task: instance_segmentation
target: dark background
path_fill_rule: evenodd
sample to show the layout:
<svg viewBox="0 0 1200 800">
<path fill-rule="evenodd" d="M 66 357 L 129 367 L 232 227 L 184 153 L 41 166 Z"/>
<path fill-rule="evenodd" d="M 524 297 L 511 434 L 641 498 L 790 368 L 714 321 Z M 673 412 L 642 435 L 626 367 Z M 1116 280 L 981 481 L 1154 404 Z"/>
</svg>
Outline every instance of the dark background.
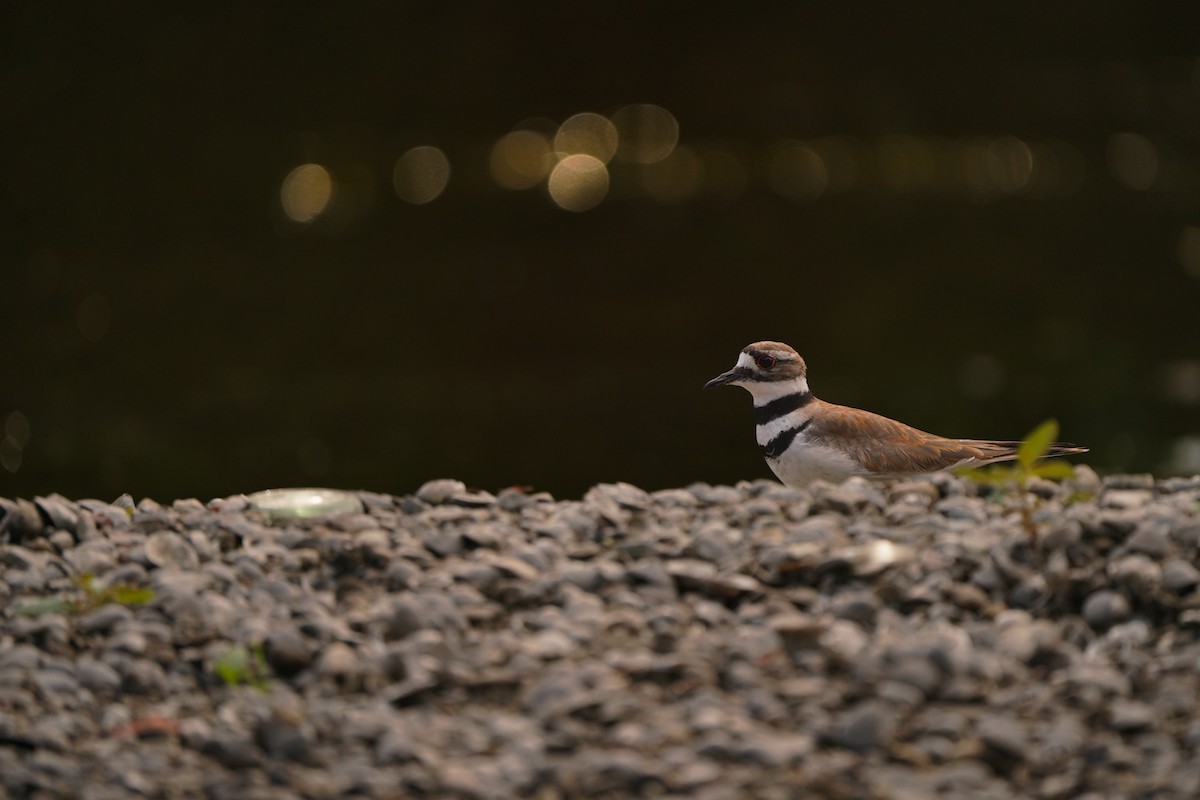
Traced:
<svg viewBox="0 0 1200 800">
<path fill-rule="evenodd" d="M 569 4 L 460 3 L 238 4 L 191 13 L 168 4 L 9 2 L 0 13 L 0 264 L 3 268 L 0 495 L 208 497 L 283 485 L 329 485 L 405 493 L 429 477 L 453 476 L 489 490 L 520 483 L 571 496 L 598 481 L 627 480 L 648 488 L 768 476 L 754 444 L 748 395 L 699 390 L 753 339 L 784 339 L 806 355 L 817 394 L 951 435 L 1017 439 L 1049 415 L 1061 420 L 1064 437 L 1093 447 L 1086 460 L 1100 470 L 1200 470 L 1200 26 L 1192 3 L 1173 7 L 1133 1 L 1042 4 Z M 734 155 L 745 177 L 744 191 L 709 193 L 703 172 L 694 197 L 669 203 L 641 192 L 639 166 L 613 160 L 609 197 L 582 214 L 556 208 L 543 185 L 523 192 L 499 188 L 487 171 L 492 144 L 526 118 L 612 112 L 629 103 L 657 103 L 679 120 L 681 147 Z M 305 225 L 287 220 L 279 199 L 284 176 L 303 163 L 322 164 L 356 201 Z M 391 188 L 392 165 L 414 144 L 441 147 L 452 166 L 448 188 L 429 205 L 406 204 Z M 789 199 L 772 183 L 771 160 L 787 140 L 842 157 L 815 198 Z M 1012 176 L 1012 153 L 1034 153 L 1034 169 Z"/>
</svg>

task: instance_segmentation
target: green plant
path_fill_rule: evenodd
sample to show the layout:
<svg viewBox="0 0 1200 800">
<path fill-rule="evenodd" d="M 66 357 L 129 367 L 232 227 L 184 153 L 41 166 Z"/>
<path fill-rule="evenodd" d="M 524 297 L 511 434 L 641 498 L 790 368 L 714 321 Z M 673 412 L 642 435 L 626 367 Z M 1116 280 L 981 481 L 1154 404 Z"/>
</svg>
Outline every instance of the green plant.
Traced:
<svg viewBox="0 0 1200 800">
<path fill-rule="evenodd" d="M 14 608 L 13 613 L 20 615 L 35 615 L 45 613 L 55 613 L 78 614 L 91 611 L 112 603 L 132 607 L 148 604 L 154 600 L 155 596 L 153 589 L 125 584 L 120 584 L 98 588 L 94 576 L 89 573 L 85 573 L 72 580 L 75 587 L 74 596 L 60 596 L 44 598 L 19 605 Z"/>
<path fill-rule="evenodd" d="M 1037 537 L 1037 526 L 1033 519 L 1037 499 L 1028 488 L 1029 481 L 1035 477 L 1056 480 L 1074 476 L 1074 468 L 1069 462 L 1044 460 L 1058 436 L 1059 426 L 1056 420 L 1050 419 L 1043 422 L 1027 435 L 1018 447 L 1016 459 L 1010 463 L 965 471 L 964 476 L 978 483 L 1004 489 L 1016 489 L 1022 526 L 1034 541 Z"/>
<path fill-rule="evenodd" d="M 262 645 L 258 643 L 249 648 L 242 644 L 235 645 L 218 657 L 214 664 L 215 671 L 225 684 L 232 687 L 245 683 L 261 691 L 267 691 L 270 672 Z"/>
</svg>

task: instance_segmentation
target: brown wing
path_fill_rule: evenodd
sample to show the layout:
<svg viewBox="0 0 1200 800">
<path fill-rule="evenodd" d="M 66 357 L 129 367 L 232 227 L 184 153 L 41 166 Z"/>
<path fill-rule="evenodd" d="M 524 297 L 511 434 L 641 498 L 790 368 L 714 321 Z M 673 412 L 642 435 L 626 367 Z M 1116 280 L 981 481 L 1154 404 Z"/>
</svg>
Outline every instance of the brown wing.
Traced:
<svg viewBox="0 0 1200 800">
<path fill-rule="evenodd" d="M 982 464 L 1014 458 L 1019 443 L 1011 442 L 950 439 L 925 432 L 896 421 L 867 411 L 816 401 L 821 404 L 815 411 L 810 429 L 813 437 L 824 439 L 845 452 L 871 474 L 885 474 L 929 472 L 966 464 Z"/>
</svg>

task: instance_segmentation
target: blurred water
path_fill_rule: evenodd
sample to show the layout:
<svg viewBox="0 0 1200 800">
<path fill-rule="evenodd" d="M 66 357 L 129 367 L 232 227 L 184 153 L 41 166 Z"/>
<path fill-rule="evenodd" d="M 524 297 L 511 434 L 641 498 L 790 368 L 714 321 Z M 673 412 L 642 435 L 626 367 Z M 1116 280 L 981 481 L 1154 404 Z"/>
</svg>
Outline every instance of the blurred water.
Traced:
<svg viewBox="0 0 1200 800">
<path fill-rule="evenodd" d="M 1017 438 L 1050 415 L 1100 469 L 1194 471 L 1200 388 L 1200 158 L 1200 87 L 1195 59 L 1170 21 L 1128 8 L 1097 11 L 1087 46 L 948 8 L 934 27 L 913 18 L 855 28 L 850 18 L 760 20 L 734 31 L 725 17 L 648 11 L 636 27 L 587 9 L 539 23 L 481 7 L 465 27 L 426 11 L 366 5 L 330 21 L 293 10 L 240 9 L 236 19 L 162 11 L 123 20 L 88 10 L 66 15 L 50 4 L 11 15 L 0 80 L 18 122 L 3 134 L 7 197 L 0 224 L 7 301 L 0 322 L 6 371 L 0 386 L 0 494 L 212 496 L 273 486 L 321 484 L 401 492 L 430 477 L 453 476 L 489 489 L 520 483 L 570 495 L 599 480 L 627 480 L 649 487 L 764 477 L 745 393 L 699 391 L 752 339 L 784 339 L 806 355 L 815 393 L 950 435 Z M 655 163 L 588 138 L 589 117 L 556 138 L 556 125 L 582 111 L 625 124 L 650 100 L 678 123 L 671 155 Z M 525 190 L 493 150 L 514 127 L 579 150 L 574 172 L 545 180 L 563 152 Z M 918 45 L 954 31 L 937 53 Z"/>
</svg>

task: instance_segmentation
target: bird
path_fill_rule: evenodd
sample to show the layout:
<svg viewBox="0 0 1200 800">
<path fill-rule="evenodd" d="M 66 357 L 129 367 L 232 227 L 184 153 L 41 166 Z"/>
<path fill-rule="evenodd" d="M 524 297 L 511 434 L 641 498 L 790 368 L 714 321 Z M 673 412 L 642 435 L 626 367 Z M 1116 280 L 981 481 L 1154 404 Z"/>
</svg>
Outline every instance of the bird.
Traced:
<svg viewBox="0 0 1200 800">
<path fill-rule="evenodd" d="M 809 387 L 806 361 L 791 346 L 777 341 L 759 341 L 742 348 L 734 368 L 708 381 L 704 387 L 739 386 L 749 391 L 753 398 L 757 441 L 769 467 L 785 485 L 800 489 L 819 479 L 838 483 L 852 476 L 885 478 L 977 466 L 1016 459 L 1020 441 L 957 439 L 928 433 L 869 411 L 825 402 L 815 397 Z M 1060 456 L 1088 452 L 1088 448 L 1064 442 L 1050 444 L 1046 456 Z"/>
</svg>

